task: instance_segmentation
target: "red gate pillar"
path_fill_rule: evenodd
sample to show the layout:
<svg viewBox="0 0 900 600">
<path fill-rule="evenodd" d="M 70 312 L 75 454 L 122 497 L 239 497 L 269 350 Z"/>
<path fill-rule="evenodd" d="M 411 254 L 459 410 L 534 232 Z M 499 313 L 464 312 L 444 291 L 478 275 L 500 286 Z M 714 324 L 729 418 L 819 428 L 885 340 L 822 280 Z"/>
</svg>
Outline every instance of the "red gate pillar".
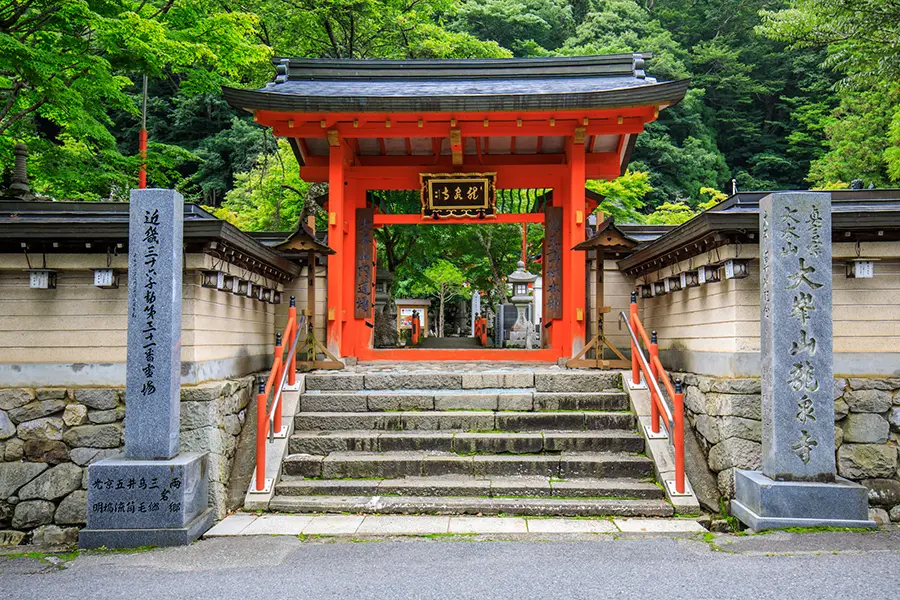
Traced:
<svg viewBox="0 0 900 600">
<path fill-rule="evenodd" d="M 342 144 L 330 146 L 328 178 L 329 185 L 328 216 L 328 245 L 336 252 L 328 257 L 327 286 L 327 349 L 338 358 L 342 357 L 342 325 L 345 313 L 344 299 L 347 293 L 344 288 L 348 287 L 347 280 L 351 280 L 349 287 L 352 293 L 352 269 L 348 272 L 344 271 L 348 252 L 352 262 L 352 249 L 345 243 L 345 223 L 348 219 L 345 204 L 345 152 Z"/>
<path fill-rule="evenodd" d="M 587 318 L 585 274 L 586 276 L 585 255 L 571 249 L 585 239 L 585 226 L 586 222 L 584 189 L 586 178 L 584 132 L 576 130 L 576 135 L 566 139 L 566 154 L 568 166 L 568 177 L 564 180 L 565 192 L 562 205 L 563 211 L 563 314 L 562 323 L 567 334 L 560 348 L 563 357 L 573 356 L 584 347 Z"/>
</svg>

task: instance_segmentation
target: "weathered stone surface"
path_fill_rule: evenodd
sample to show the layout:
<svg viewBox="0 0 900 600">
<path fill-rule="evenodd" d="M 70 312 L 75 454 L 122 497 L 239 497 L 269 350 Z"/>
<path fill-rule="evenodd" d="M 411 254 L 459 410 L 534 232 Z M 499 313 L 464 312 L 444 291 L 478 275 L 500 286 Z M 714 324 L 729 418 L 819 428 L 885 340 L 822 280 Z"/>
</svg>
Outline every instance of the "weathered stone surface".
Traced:
<svg viewBox="0 0 900 600">
<path fill-rule="evenodd" d="M 834 401 L 835 421 L 838 421 L 846 417 L 849 412 L 849 407 L 846 402 L 841 398 Z"/>
<path fill-rule="evenodd" d="M 843 431 L 843 438 L 844 442 L 858 443 L 868 443 L 881 444 L 887 442 L 889 431 L 889 422 L 877 414 L 867 413 L 851 413 L 839 423 Z"/>
<path fill-rule="evenodd" d="M 882 390 L 866 389 L 868 390 L 856 390 L 848 392 L 843 396 L 851 412 L 866 413 L 882 413 L 888 411 L 891 407 L 892 402 L 890 393 Z"/>
<path fill-rule="evenodd" d="M 736 437 L 757 442 L 761 442 L 762 425 L 761 421 L 739 417 L 720 417 L 718 425 L 718 433 L 722 440 L 727 439 L 732 437 Z"/>
<path fill-rule="evenodd" d="M 834 388 L 834 399 L 836 400 L 841 397 L 844 393 L 846 389 L 847 385 L 847 380 L 842 378 L 834 379 L 833 390 Z"/>
<path fill-rule="evenodd" d="M 738 379 L 714 379 L 709 384 L 709 391 L 715 393 L 738 394 L 761 394 L 761 379 L 757 378 L 740 378 Z"/>
<path fill-rule="evenodd" d="M 17 495 L 24 500 L 38 499 L 47 500 L 55 500 L 65 496 L 81 487 L 82 475 L 82 468 L 70 463 L 63 463 L 44 472 L 20 489 Z"/>
<path fill-rule="evenodd" d="M 69 404 L 65 409 L 62 418 L 65 425 L 69 427 L 74 427 L 84 424 L 87 420 L 88 408 L 81 404 Z"/>
<path fill-rule="evenodd" d="M 729 468 L 718 473 L 717 478 L 717 485 L 723 497 L 730 498 L 735 496 L 735 468 Z"/>
<path fill-rule="evenodd" d="M 74 448 L 69 453 L 71 461 L 76 464 L 83 467 L 88 465 L 96 461 L 114 456 L 120 453 L 119 448 L 110 449 L 88 448 Z"/>
<path fill-rule="evenodd" d="M 42 525 L 51 524 L 56 506 L 52 502 L 44 500 L 28 500 L 20 502 L 16 505 L 12 522 L 12 527 L 16 529 L 31 529 Z"/>
<path fill-rule="evenodd" d="M 694 425 L 697 432 L 710 444 L 718 444 L 721 440 L 717 419 L 704 414 L 698 414 L 695 420 Z"/>
<path fill-rule="evenodd" d="M 892 508 L 889 512 L 889 517 L 892 522 L 900 522 L 900 504 Z"/>
<path fill-rule="evenodd" d="M 4 457 L 6 462 L 13 462 L 21 460 L 24 455 L 24 442 L 18 438 L 14 438 L 6 441 Z"/>
<path fill-rule="evenodd" d="M 56 525 L 45 525 L 34 530 L 33 535 L 33 544 L 46 547 L 67 547 L 74 546 L 78 540 L 78 527 L 60 527 Z"/>
<path fill-rule="evenodd" d="M 16 433 L 16 427 L 4 411 L 0 411 L 0 440 L 4 440 L 13 437 Z"/>
<path fill-rule="evenodd" d="M 86 514 L 87 492 L 83 490 L 76 490 L 64 498 L 58 506 L 54 516 L 54 520 L 57 524 L 68 525 L 77 525 L 86 523 Z"/>
<path fill-rule="evenodd" d="M 218 404 L 214 402 L 198 401 L 182 401 L 180 405 L 181 421 L 181 430 L 183 431 L 216 425 L 219 415 Z"/>
<path fill-rule="evenodd" d="M 851 479 L 859 479 L 891 477 L 896 476 L 897 466 L 897 450 L 894 446 L 873 444 L 852 444 L 844 443 L 838 451 L 838 471 L 841 476 Z"/>
<path fill-rule="evenodd" d="M 33 391 L 29 389 L 13 388 L 0 389 L 0 410 L 14 410 L 29 403 L 35 399 L 35 395 Z"/>
<path fill-rule="evenodd" d="M 307 390 L 338 391 L 348 391 L 364 389 L 364 374 L 340 373 L 334 373 L 332 374 L 311 374 L 306 376 L 305 384 Z"/>
<path fill-rule="evenodd" d="M 94 424 L 107 424 L 116 422 L 118 418 L 117 409 L 109 409 L 107 410 L 92 410 L 88 411 L 88 420 Z"/>
<path fill-rule="evenodd" d="M 67 400 L 69 396 L 67 388 L 40 388 L 36 390 L 36 396 L 38 400 Z"/>
<path fill-rule="evenodd" d="M 25 536 L 24 532 L 9 530 L 0 530 L 0 547 L 7 546 L 16 546 L 22 543 Z"/>
<path fill-rule="evenodd" d="M 521 393 L 501 392 L 498 396 L 498 410 L 503 411 L 530 411 L 533 407 L 533 393 L 525 391 Z"/>
<path fill-rule="evenodd" d="M 372 390 L 397 389 L 462 389 L 462 375 L 458 373 L 441 373 L 411 372 L 409 373 L 369 373 L 364 376 L 365 388 Z"/>
<path fill-rule="evenodd" d="M 895 432 L 900 432 L 900 407 L 895 407 L 891 409 L 888 418 L 890 429 Z"/>
<path fill-rule="evenodd" d="M 216 381 L 193 386 L 185 387 L 181 389 L 181 402 L 208 402 L 216 400 L 224 394 L 226 388 L 224 382 L 220 381 Z"/>
<path fill-rule="evenodd" d="M 706 396 L 706 413 L 712 416 L 734 416 L 757 420 L 761 420 L 762 411 L 761 396 L 757 395 L 724 394 L 714 393 L 708 393 Z"/>
<path fill-rule="evenodd" d="M 69 461 L 69 452 L 68 448 L 62 441 L 44 440 L 27 440 L 24 444 L 24 455 L 27 460 L 33 462 L 44 462 L 52 464 L 57 464 Z"/>
<path fill-rule="evenodd" d="M 710 449 L 709 456 L 710 468 L 714 471 L 721 471 L 734 467 L 742 469 L 754 470 L 759 469 L 761 462 L 761 454 L 762 448 L 760 443 L 734 437 L 725 440 L 715 445 Z"/>
<path fill-rule="evenodd" d="M 64 410 L 66 403 L 64 400 L 44 400 L 32 402 L 16 409 L 9 410 L 8 415 L 11 420 L 17 424 L 47 416 Z"/>
<path fill-rule="evenodd" d="M 225 438 L 230 436 L 222 430 L 215 427 L 205 427 L 183 432 L 180 434 L 180 452 L 209 452 L 222 455 L 226 454 L 227 446 Z"/>
<path fill-rule="evenodd" d="M 890 391 L 900 388 L 900 378 L 849 378 L 848 382 L 852 390 L 881 390 Z"/>
<path fill-rule="evenodd" d="M 36 463 L 0 463 L 0 500 L 4 500 L 11 496 L 15 495 L 19 489 L 37 477 L 48 468 L 48 464 Z"/>
<path fill-rule="evenodd" d="M 240 418 L 236 415 L 228 415 L 224 417 L 223 422 L 225 430 L 229 434 L 235 436 L 239 435 L 241 431 L 242 425 Z"/>
<path fill-rule="evenodd" d="M 25 422 L 20 424 L 17 429 L 18 437 L 24 441 L 31 439 L 42 440 L 60 440 L 63 436 L 62 432 L 64 427 L 62 419 L 53 417 L 48 417 Z"/>
<path fill-rule="evenodd" d="M 543 392 L 593 392 L 621 388 L 621 376 L 616 372 L 592 372 L 569 371 L 557 373 L 534 373 L 534 384 L 536 391 Z"/>
<path fill-rule="evenodd" d="M 685 394 L 685 407 L 690 411 L 696 414 L 706 413 L 706 398 L 699 388 L 694 386 L 689 386 Z"/>
<path fill-rule="evenodd" d="M 67 431 L 63 436 L 63 440 L 71 447 L 106 448 L 116 448 L 120 446 L 122 441 L 122 429 L 120 425 L 116 424 L 106 424 L 102 425 L 86 425 L 73 428 Z"/>
<path fill-rule="evenodd" d="M 882 508 L 869 508 L 869 518 L 874 521 L 879 525 L 885 525 L 890 523 L 890 520 L 888 512 Z"/>
<path fill-rule="evenodd" d="M 875 479 L 867 479 L 859 482 L 870 490 L 868 495 L 870 504 L 889 508 L 896 505 L 900 505 L 900 481 L 894 479 L 880 478 Z"/>
<path fill-rule="evenodd" d="M 91 408 L 99 410 L 106 410 L 115 408 L 119 402 L 119 393 L 116 389 L 108 388 L 100 388 L 96 389 L 76 389 L 75 396 L 76 401 Z"/>
<path fill-rule="evenodd" d="M 835 449 L 839 448 L 842 444 L 844 440 L 843 431 L 841 427 L 835 425 L 834 430 L 834 435 Z"/>
</svg>

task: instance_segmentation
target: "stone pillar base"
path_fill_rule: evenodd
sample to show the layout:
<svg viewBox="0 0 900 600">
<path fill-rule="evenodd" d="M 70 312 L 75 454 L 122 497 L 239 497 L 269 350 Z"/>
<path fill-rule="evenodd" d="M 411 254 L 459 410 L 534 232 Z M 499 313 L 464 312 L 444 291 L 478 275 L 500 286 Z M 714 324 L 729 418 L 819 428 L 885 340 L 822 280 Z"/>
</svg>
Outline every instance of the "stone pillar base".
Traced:
<svg viewBox="0 0 900 600">
<path fill-rule="evenodd" d="M 87 527 L 79 533 L 79 547 L 84 548 L 131 548 L 143 546 L 168 546 L 189 544 L 205 532 L 212 524 L 214 512 L 208 505 L 207 457 L 206 453 L 184 453 L 167 460 L 132 460 L 120 455 L 91 464 L 88 469 Z"/>
<path fill-rule="evenodd" d="M 760 472 L 737 470 L 735 474 L 735 498 L 731 503 L 731 513 L 747 526 L 756 531 L 792 527 L 831 527 L 874 528 L 877 524 L 868 518 L 868 491 L 865 487 L 838 476 L 833 483 L 774 481 Z"/>
</svg>

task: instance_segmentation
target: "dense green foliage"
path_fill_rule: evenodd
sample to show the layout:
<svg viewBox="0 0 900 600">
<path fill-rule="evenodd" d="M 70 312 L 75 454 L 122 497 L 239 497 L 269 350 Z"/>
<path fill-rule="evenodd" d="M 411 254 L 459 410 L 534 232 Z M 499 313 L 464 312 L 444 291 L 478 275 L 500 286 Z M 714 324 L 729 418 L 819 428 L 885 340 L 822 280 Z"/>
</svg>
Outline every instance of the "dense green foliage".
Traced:
<svg viewBox="0 0 900 600">
<path fill-rule="evenodd" d="M 642 193 L 614 215 L 641 220 L 665 203 L 697 210 L 704 199 L 702 188 L 730 190 L 733 178 L 739 189 L 841 187 L 856 177 L 880 187 L 900 182 L 900 49 L 900 7 L 881 0 L 309 0 L 70 0 L 0 0 L 0 171 L 8 178 L 13 143 L 25 140 L 32 151 L 30 174 L 36 191 L 58 199 L 120 199 L 136 180 L 141 76 L 149 76 L 150 182 L 154 185 L 175 185 L 194 201 L 223 208 L 236 221 L 249 228 L 289 227 L 298 203 L 279 184 L 299 185 L 292 160 L 261 128 L 223 103 L 220 85 L 255 86 L 271 78 L 270 56 L 425 58 L 565 55 L 641 51 L 655 53 L 647 72 L 660 79 L 692 78 L 692 87 L 682 104 L 667 110 L 640 137 L 630 166 L 633 173 L 646 173 Z"/>
</svg>

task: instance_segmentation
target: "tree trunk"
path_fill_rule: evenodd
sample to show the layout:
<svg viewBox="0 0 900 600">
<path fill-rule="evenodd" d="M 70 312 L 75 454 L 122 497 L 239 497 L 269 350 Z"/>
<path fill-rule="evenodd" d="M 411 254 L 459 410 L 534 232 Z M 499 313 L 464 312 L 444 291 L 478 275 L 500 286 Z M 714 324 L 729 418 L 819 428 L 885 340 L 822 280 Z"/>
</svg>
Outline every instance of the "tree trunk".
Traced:
<svg viewBox="0 0 900 600">
<path fill-rule="evenodd" d="M 444 309 L 446 292 L 442 284 L 440 294 L 439 312 L 438 329 L 438 337 L 443 339 L 444 335 Z"/>
</svg>

